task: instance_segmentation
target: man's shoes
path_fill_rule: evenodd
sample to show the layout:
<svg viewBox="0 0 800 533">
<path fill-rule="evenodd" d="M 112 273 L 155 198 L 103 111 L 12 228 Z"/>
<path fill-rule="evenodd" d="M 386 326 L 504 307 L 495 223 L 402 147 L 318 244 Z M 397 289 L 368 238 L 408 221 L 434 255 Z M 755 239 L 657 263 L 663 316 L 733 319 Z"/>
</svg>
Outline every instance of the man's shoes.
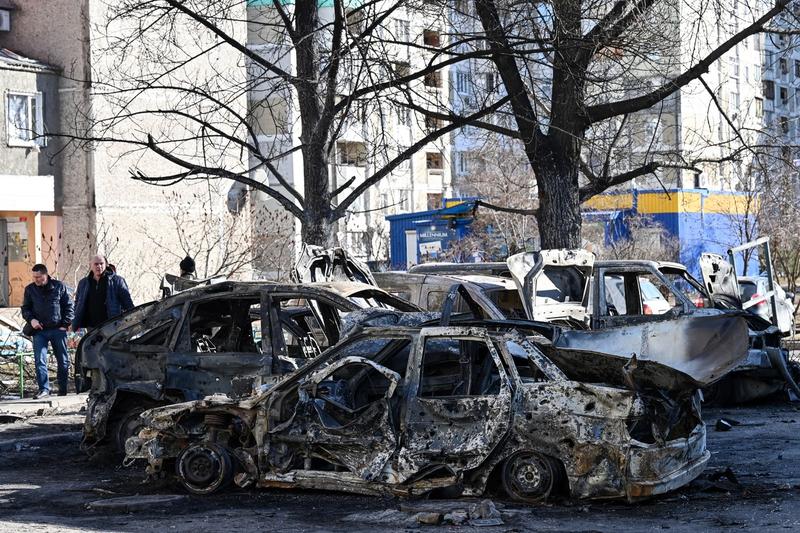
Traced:
<svg viewBox="0 0 800 533">
<path fill-rule="evenodd" d="M 34 395 L 33 399 L 40 399 L 45 398 L 50 396 L 50 394 L 49 390 L 43 390 Z"/>
<path fill-rule="evenodd" d="M 66 396 L 68 394 L 67 391 L 61 391 L 61 390 L 58 392 L 58 396 Z"/>
</svg>

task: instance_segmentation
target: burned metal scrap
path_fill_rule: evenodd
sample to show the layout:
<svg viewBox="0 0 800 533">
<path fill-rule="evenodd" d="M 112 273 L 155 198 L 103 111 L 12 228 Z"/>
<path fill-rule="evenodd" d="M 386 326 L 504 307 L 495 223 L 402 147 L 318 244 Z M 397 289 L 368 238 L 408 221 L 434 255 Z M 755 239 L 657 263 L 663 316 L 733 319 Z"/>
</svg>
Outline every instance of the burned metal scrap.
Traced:
<svg viewBox="0 0 800 533">
<path fill-rule="evenodd" d="M 438 323 L 401 326 L 357 327 L 336 346 L 258 396 L 242 400 L 212 398 L 151 410 L 143 414 L 145 429 L 127 443 L 128 459 L 147 459 L 149 473 L 174 471 L 188 491 L 205 494 L 219 490 L 232 481 L 242 486 L 315 488 L 371 494 L 420 495 L 442 488 L 473 496 L 497 489 L 520 501 L 538 501 L 562 492 L 578 498 L 623 498 L 634 500 L 672 490 L 699 476 L 709 457 L 699 407 L 699 378 L 649 359 L 621 368 L 619 357 L 577 348 L 563 349 L 553 342 L 562 331 L 550 324 L 445 316 Z M 728 355 L 734 362 L 741 354 Z"/>
<path fill-rule="evenodd" d="M 140 413 L 152 407 L 202 398 L 212 394 L 225 394 L 235 397 L 244 397 L 271 386 L 321 353 L 324 349 L 337 343 L 346 329 L 348 314 L 365 308 L 377 311 L 419 311 L 417 307 L 370 285 L 346 281 L 299 284 L 228 282 L 193 288 L 162 300 L 140 306 L 104 324 L 84 337 L 77 351 L 76 366 L 90 392 L 84 427 L 84 447 L 107 443 L 123 451 L 125 440 L 141 428 Z"/>
</svg>

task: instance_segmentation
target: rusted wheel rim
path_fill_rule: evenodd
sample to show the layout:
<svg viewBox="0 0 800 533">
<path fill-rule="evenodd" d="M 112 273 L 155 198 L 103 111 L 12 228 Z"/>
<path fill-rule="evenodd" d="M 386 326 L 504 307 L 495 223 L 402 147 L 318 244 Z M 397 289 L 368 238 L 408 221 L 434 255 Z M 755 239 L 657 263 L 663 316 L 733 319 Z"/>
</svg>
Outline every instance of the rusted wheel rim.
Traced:
<svg viewBox="0 0 800 533">
<path fill-rule="evenodd" d="M 178 459 L 176 466 L 177 474 L 182 484 L 191 492 L 197 494 L 210 494 L 225 486 L 230 481 L 233 471 L 231 459 L 227 451 L 222 447 L 211 444 L 192 445 L 182 452 Z"/>
<path fill-rule="evenodd" d="M 547 457 L 535 452 L 521 452 L 514 455 L 507 460 L 502 471 L 502 481 L 507 494 L 513 499 L 521 501 L 540 501 L 546 499 L 551 493 L 555 484 L 556 475 L 554 461 Z"/>
</svg>

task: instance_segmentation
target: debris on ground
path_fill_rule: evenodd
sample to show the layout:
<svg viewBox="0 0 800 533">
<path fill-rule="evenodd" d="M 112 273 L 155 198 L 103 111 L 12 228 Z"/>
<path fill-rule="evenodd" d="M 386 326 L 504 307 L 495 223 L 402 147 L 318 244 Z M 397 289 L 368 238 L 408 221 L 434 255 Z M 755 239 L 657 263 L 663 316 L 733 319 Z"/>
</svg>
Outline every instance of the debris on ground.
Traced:
<svg viewBox="0 0 800 533">
<path fill-rule="evenodd" d="M 716 423 L 715 426 L 716 431 L 728 431 L 734 427 L 742 423 L 734 419 L 726 418 L 719 418 Z"/>
<path fill-rule="evenodd" d="M 717 470 L 695 480 L 692 485 L 705 492 L 731 492 L 740 490 L 741 486 L 732 468 L 728 467 L 723 470 Z"/>
<path fill-rule="evenodd" d="M 415 514 L 413 518 L 419 523 L 425 525 L 438 525 L 442 520 L 442 514 L 434 512 L 423 512 Z"/>
<path fill-rule="evenodd" d="M 504 509 L 503 504 L 497 504 L 490 499 L 478 500 L 436 500 L 421 502 L 417 501 L 401 503 L 400 510 L 389 509 L 377 512 L 366 512 L 349 514 L 343 519 L 348 522 L 368 523 L 378 525 L 403 525 L 411 527 L 422 525 L 468 525 L 476 527 L 499 526 L 504 524 L 500 509 Z M 510 510 L 509 515 L 518 514 L 516 510 Z"/>
</svg>

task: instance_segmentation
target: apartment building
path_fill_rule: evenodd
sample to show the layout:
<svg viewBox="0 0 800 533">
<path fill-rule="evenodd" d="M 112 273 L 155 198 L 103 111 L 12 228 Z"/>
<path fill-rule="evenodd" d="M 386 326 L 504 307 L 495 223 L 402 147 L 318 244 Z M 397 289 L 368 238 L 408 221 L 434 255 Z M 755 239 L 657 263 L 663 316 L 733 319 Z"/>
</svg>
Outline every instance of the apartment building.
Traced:
<svg viewBox="0 0 800 533">
<path fill-rule="evenodd" d="M 800 53 L 797 36 L 778 33 L 768 33 L 763 36 L 763 102 L 760 106 L 763 110 L 763 141 L 775 145 L 774 156 L 798 166 L 797 150 L 792 148 L 800 144 Z M 786 11 L 775 19 L 772 26 L 778 28 L 792 29 L 796 24 L 797 17 L 800 16 L 800 2 L 792 2 Z M 772 165 L 772 171 L 786 172 L 787 167 L 780 165 Z"/>
<path fill-rule="evenodd" d="M 426 145 L 365 193 L 351 207 L 347 216 L 337 223 L 336 240 L 363 260 L 381 262 L 388 257 L 388 226 L 384 215 L 441 207 L 443 199 L 452 194 L 449 135 Z M 409 109 L 392 103 L 390 95 L 384 91 L 379 98 L 368 97 L 353 102 L 346 121 L 339 132 L 330 157 L 331 191 L 352 180 L 351 184 L 343 189 L 340 199 L 388 161 L 441 125 Z M 299 151 L 301 130 L 297 97 L 293 90 L 273 83 L 259 81 L 257 68 L 249 96 L 251 109 L 260 108 L 268 112 L 255 113 L 260 150 L 265 155 L 289 154 L 278 158 L 276 166 L 292 187 L 302 193 L 304 180 L 302 155 Z M 419 70 L 431 59 L 434 50 L 446 45 L 447 19 L 431 6 L 421 5 L 417 11 L 406 8 L 393 9 L 377 31 L 394 42 L 386 45 L 385 55 L 390 58 L 395 75 Z M 284 36 L 265 28 L 265 23 L 275 16 L 271 1 L 255 0 L 248 3 L 249 34 L 248 48 L 272 59 L 288 72 L 296 73 L 296 58 Z M 443 69 L 412 83 L 413 90 L 446 109 L 449 104 L 449 72 Z M 340 79 L 342 99 L 363 83 L 374 83 L 388 78 L 392 73 L 383 65 L 368 67 L 355 78 L 346 73 Z M 262 230 L 266 232 L 287 232 L 295 237 L 289 240 L 296 248 L 301 242 L 299 221 L 287 220 L 278 228 L 274 223 Z M 264 209 L 280 212 L 282 208 L 265 194 L 253 192 L 254 202 Z M 253 178 L 281 190 L 280 183 L 267 171 L 260 167 L 251 174 Z M 320 2 L 320 18 L 323 24 L 334 19 L 332 2 Z M 262 275 L 269 277 L 276 274 L 268 258 L 262 266 Z M 369 7 L 371 13 L 384 11 L 392 2 L 379 2 Z M 357 15 L 348 15 L 348 25 L 358 25 Z M 285 9 L 292 10 L 290 2 Z"/>
<path fill-rule="evenodd" d="M 2 48 L 0 52 L 0 88 L 3 98 L 3 120 L 0 129 L 0 160 L 4 164 L 0 178 L 0 307 L 21 304 L 24 286 L 30 282 L 30 263 L 47 261 L 51 268 L 56 266 L 47 252 L 52 240 L 58 239 L 60 220 L 55 214 L 56 199 L 61 196 L 61 167 L 51 163 L 55 147 L 43 136 L 47 128 L 56 128 L 58 124 L 58 90 L 59 68 Z M 9 32 L 12 6 L 7 2 L 0 2 L 0 32 Z"/>
<path fill-rule="evenodd" d="M 191 123 L 146 112 L 151 108 L 171 105 L 176 99 L 174 92 L 151 93 L 132 106 L 134 120 L 112 122 L 119 103 L 114 101 L 113 85 L 166 68 L 150 60 L 151 43 L 135 42 L 115 50 L 105 32 L 108 28 L 124 36 L 125 26 L 108 26 L 109 11 L 115 3 L 102 0 L 1 0 L 0 11 L 10 14 L 9 31 L 0 32 L 0 47 L 13 51 L 2 53 L 0 81 L 4 84 L 5 138 L 0 144 L 0 159 L 7 170 L 0 177 L 0 219 L 5 219 L 7 238 L 15 242 L 28 241 L 29 251 L 18 265 L 9 257 L 11 284 L 7 305 L 20 305 L 22 286 L 29 282 L 29 267 L 35 262 L 46 261 L 57 276 L 73 287 L 88 271 L 88 261 L 93 253 L 104 253 L 128 281 L 136 302 L 157 297 L 160 277 L 165 272 L 177 272 L 177 262 L 187 253 L 198 254 L 198 270 L 213 272 L 226 252 L 221 244 L 210 250 L 207 244 L 215 234 L 223 235 L 231 182 L 220 180 L 184 182 L 169 190 L 131 179 L 131 170 L 153 176 L 170 175 L 180 170 L 148 151 L 127 143 L 77 142 L 69 137 L 109 137 L 123 141 L 146 141 L 148 132 L 158 139 L 168 135 L 180 136 L 190 129 Z M 241 53 L 230 48 L 220 47 L 191 63 L 182 74 L 188 79 L 204 80 L 216 75 L 244 83 L 246 76 Z M 179 25 L 174 44 L 187 53 L 201 45 L 200 36 Z M 246 167 L 248 157 L 232 149 L 224 154 L 226 166 L 234 170 Z M 54 136 L 31 140 L 20 137 L 19 124 L 25 120 L 32 130 Z M 245 40 L 245 11 L 243 5 L 235 28 Z M 230 106 L 246 109 L 246 97 L 230 98 Z M 242 242 L 250 238 L 243 232 Z"/>
</svg>

